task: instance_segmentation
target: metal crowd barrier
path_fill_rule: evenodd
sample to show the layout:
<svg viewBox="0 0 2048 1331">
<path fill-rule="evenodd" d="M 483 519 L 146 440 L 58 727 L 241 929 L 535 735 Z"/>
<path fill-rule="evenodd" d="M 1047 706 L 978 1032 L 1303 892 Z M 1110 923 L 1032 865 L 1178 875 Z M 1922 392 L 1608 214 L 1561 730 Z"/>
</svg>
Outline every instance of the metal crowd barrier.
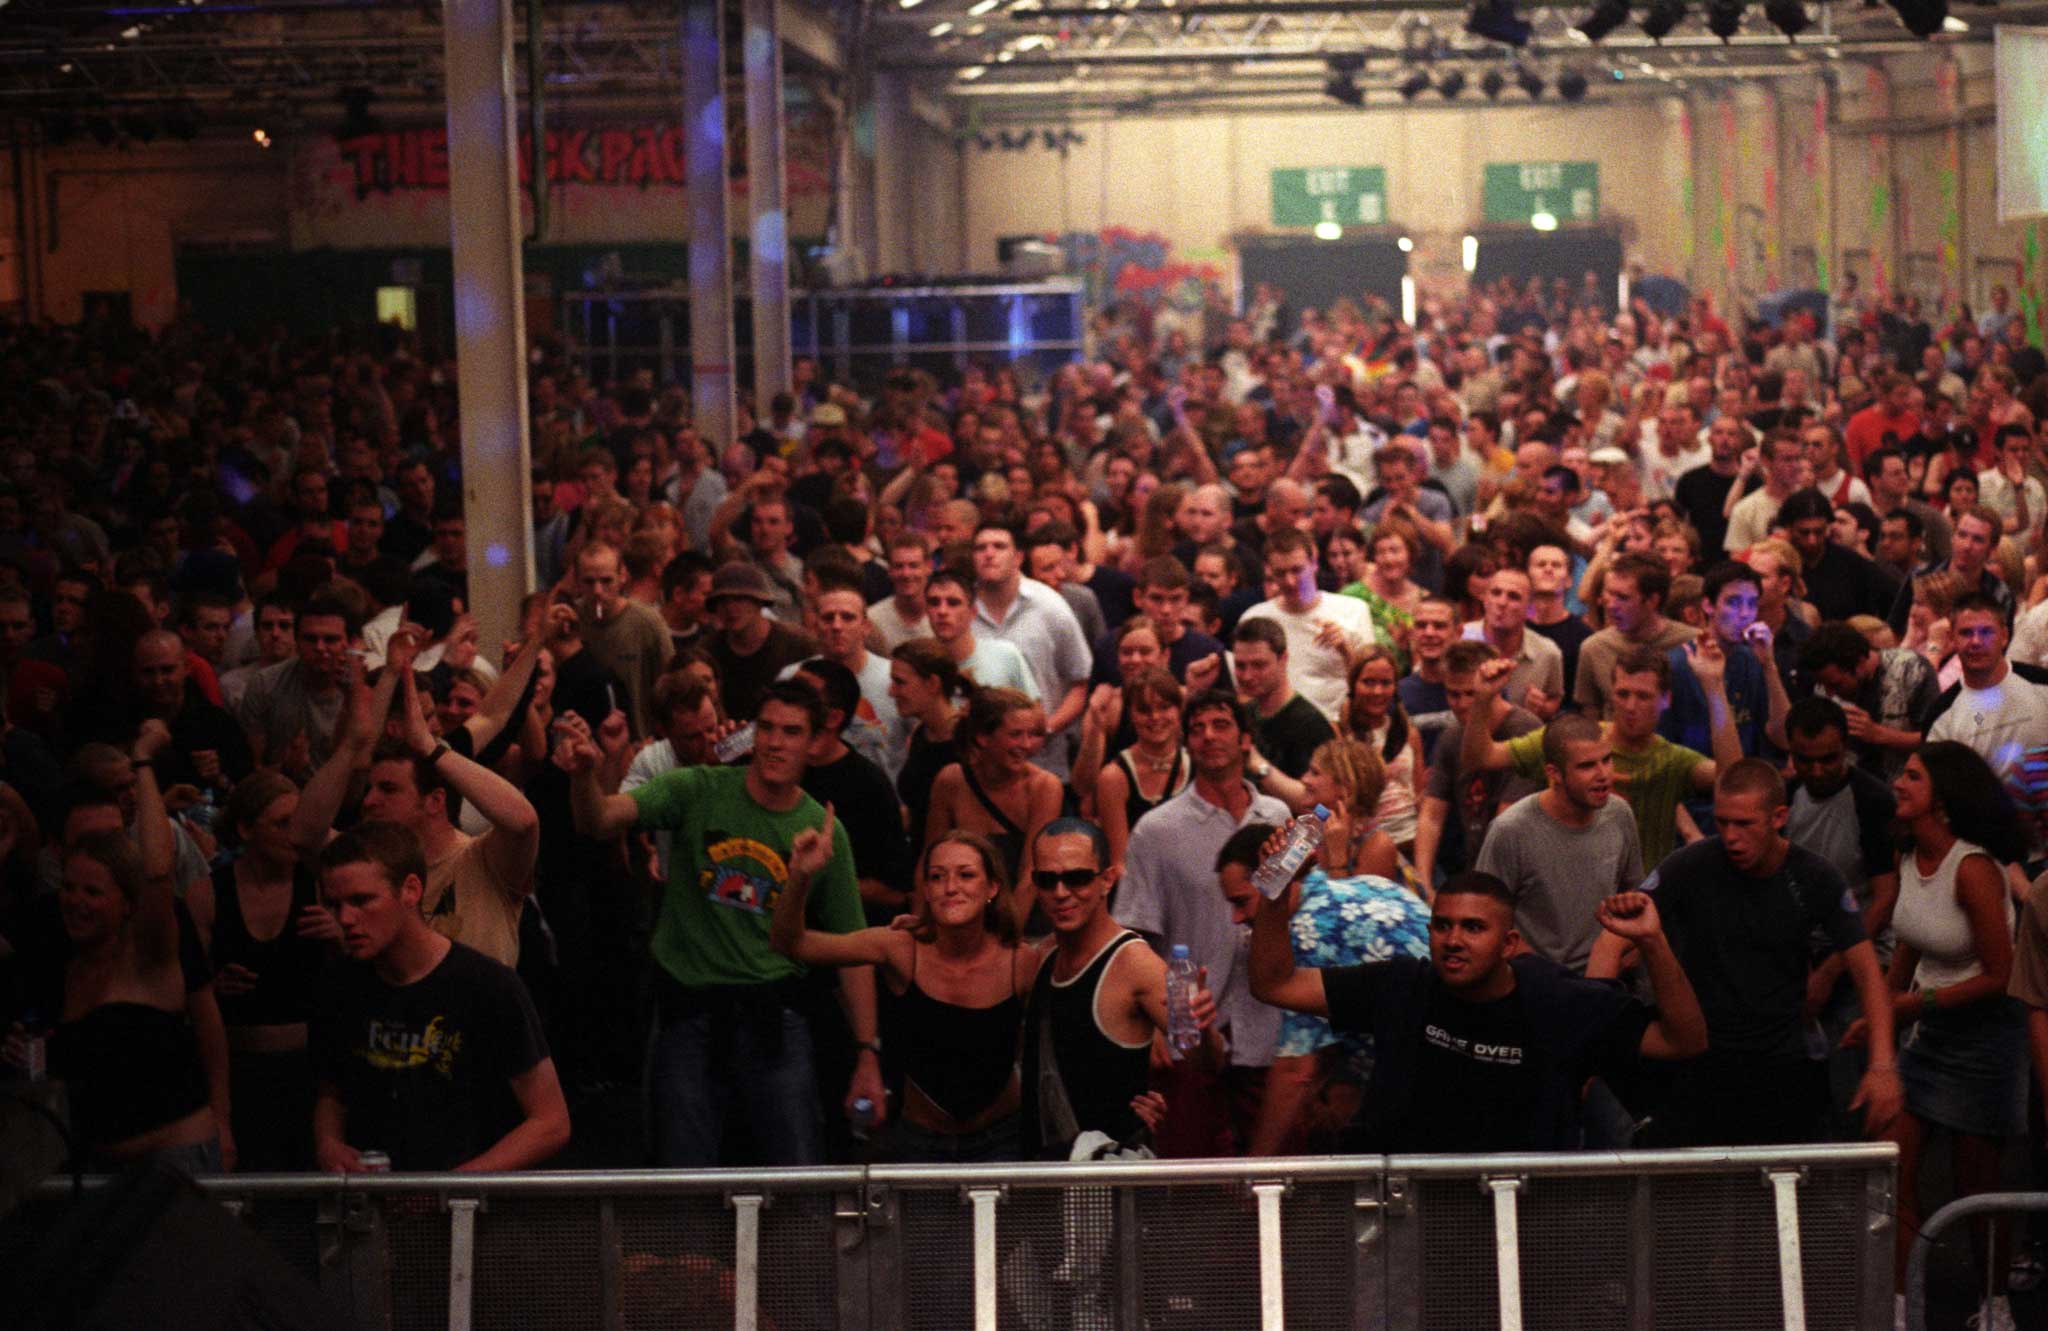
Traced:
<svg viewBox="0 0 2048 1331">
<path fill-rule="evenodd" d="M 1908 1331 L 1927 1331 L 1927 1302 L 1928 1264 L 1933 1250 L 1945 1231 L 1962 1221 L 1981 1216 L 1990 1216 L 1986 1246 L 1987 1256 L 1997 1253 L 1996 1243 L 1991 1241 L 1999 1214 L 2048 1212 L 2048 1192 L 2004 1192 L 1978 1194 L 1949 1202 L 1924 1220 L 1909 1250 L 1904 1281 Z M 1986 1270 L 1983 1294 L 1997 1291 L 1997 1271 Z"/>
<path fill-rule="evenodd" d="M 201 1183 L 314 1280 L 356 1324 L 382 1331 L 518 1328 L 522 1331 L 809 1331 L 1267 1331 L 1356 1328 L 1384 1331 L 1883 1331 L 1890 1326 L 1894 1148 L 1877 1145 L 1521 1156 L 1347 1157 L 966 1167 L 892 1166 L 752 1171 L 218 1177 Z M 69 1183 L 44 1183 L 30 1206 L 61 1208 Z"/>
</svg>

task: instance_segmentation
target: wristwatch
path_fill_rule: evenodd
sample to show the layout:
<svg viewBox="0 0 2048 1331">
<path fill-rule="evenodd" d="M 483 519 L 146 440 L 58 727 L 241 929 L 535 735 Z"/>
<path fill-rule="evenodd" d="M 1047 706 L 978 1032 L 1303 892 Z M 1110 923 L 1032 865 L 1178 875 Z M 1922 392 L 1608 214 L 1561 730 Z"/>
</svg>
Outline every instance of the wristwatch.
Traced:
<svg viewBox="0 0 2048 1331">
<path fill-rule="evenodd" d="M 856 1041 L 858 1048 L 867 1050 L 879 1057 L 882 1052 L 882 1042 L 878 1035 L 875 1039 Z"/>
<path fill-rule="evenodd" d="M 451 747 L 443 740 L 437 743 L 424 760 L 430 768 L 435 767 L 442 758 L 451 752 Z"/>
<path fill-rule="evenodd" d="M 1270 776 L 1273 770 L 1273 764 L 1261 758 L 1256 766 L 1248 768 L 1248 772 L 1254 784 L 1262 786 L 1264 781 Z"/>
</svg>

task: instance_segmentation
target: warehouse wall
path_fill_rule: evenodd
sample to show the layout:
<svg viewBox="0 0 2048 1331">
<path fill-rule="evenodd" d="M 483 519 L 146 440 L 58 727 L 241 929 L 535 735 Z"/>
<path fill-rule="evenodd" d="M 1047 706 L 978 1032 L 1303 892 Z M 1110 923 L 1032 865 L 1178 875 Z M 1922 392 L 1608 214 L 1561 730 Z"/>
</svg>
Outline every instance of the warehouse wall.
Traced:
<svg viewBox="0 0 2048 1331">
<path fill-rule="evenodd" d="M 1482 219 L 1480 185 L 1486 162 L 1587 159 L 1600 165 L 1602 220 L 1619 223 L 1628 256 L 1739 306 L 1768 290 L 1816 284 L 1825 273 L 1855 272 L 1866 287 L 1902 285 L 1933 305 L 1960 296 L 1981 304 L 1992 281 L 2015 282 L 2028 227 L 1996 222 L 1990 48 L 1968 47 L 1838 67 L 1831 81 L 1793 78 L 1681 92 L 1643 102 L 1528 105 L 1512 90 L 1500 105 L 1442 106 L 1427 92 L 1414 106 L 1280 116 L 1133 117 L 1074 126 L 1086 140 L 1061 154 L 1036 141 L 1023 150 L 968 145 L 966 247 L 973 269 L 993 268 L 997 238 L 1016 234 L 1085 235 L 1121 228 L 1154 235 L 1174 258 L 1225 259 L 1233 236 L 1271 232 L 1270 172 L 1283 167 L 1380 165 L 1387 170 L 1389 225 L 1415 237 L 1414 272 L 1425 282 L 1458 283 L 1458 239 Z"/>
</svg>

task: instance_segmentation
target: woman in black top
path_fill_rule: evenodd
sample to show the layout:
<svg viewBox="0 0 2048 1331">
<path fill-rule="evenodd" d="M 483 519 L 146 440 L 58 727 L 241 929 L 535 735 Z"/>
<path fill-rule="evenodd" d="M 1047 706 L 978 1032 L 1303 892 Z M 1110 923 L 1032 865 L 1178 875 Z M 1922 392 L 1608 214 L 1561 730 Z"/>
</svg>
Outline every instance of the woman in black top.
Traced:
<svg viewBox="0 0 2048 1331">
<path fill-rule="evenodd" d="M 789 855 L 790 884 L 778 900 L 770 940 L 779 951 L 810 966 L 879 965 L 888 988 L 898 996 L 904 1089 L 894 1140 L 897 1159 L 928 1162 L 982 1162 L 1018 1159 L 1018 1043 L 1024 999 L 1031 989 L 1039 958 L 1035 949 L 1022 948 L 999 853 L 984 836 L 957 830 L 945 833 L 926 851 L 919 875 L 911 929 L 871 928 L 845 935 L 808 929 L 805 915 L 811 877 L 828 864 L 832 846 L 832 811 L 828 805 L 823 831 L 800 832 Z"/>
<path fill-rule="evenodd" d="M 171 877 L 175 846 L 150 764 L 170 738 L 162 722 L 151 720 L 135 744 L 137 823 L 143 834 L 141 849 L 122 831 L 88 833 L 65 852 L 60 902 L 63 926 L 74 951 L 63 970 L 59 1021 L 48 1042 L 49 1073 L 66 1084 L 76 1142 L 96 1166 L 159 1158 L 196 1173 L 220 1168 L 219 1141 L 196 1040 L 188 1022 Z"/>
<path fill-rule="evenodd" d="M 233 1128 L 243 1170 L 293 1171 L 311 1168 L 312 1074 L 307 1050 L 314 984 L 340 932 L 331 914 L 318 904 L 315 877 L 298 855 L 289 832 L 300 794 L 289 778 L 265 770 L 238 784 L 218 822 L 224 844 L 238 852 L 212 875 L 211 901 L 194 914 L 208 938 L 216 988 L 229 1041 Z"/>
<path fill-rule="evenodd" d="M 897 792 L 907 811 L 908 833 L 912 847 L 922 846 L 932 786 L 941 770 L 960 759 L 954 733 L 958 718 L 954 703 L 965 684 L 958 665 L 934 638 L 916 638 L 901 643 L 893 650 L 889 694 L 901 717 L 912 724 L 905 760 L 896 779 Z"/>
</svg>

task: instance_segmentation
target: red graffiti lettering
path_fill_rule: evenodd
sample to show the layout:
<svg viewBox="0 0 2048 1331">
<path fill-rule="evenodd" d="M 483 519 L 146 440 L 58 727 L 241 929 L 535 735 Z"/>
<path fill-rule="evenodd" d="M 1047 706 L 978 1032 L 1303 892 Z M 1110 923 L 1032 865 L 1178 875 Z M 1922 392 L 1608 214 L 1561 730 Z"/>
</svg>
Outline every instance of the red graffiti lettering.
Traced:
<svg viewBox="0 0 2048 1331">
<path fill-rule="evenodd" d="M 420 168 L 422 187 L 430 189 L 446 189 L 448 185 L 448 160 L 446 136 L 445 131 L 427 133 L 422 139 Z"/>
<path fill-rule="evenodd" d="M 597 179 L 586 153 L 586 146 L 591 134 L 586 130 L 566 131 L 561 139 L 559 180 L 569 182 L 596 183 Z"/>
<path fill-rule="evenodd" d="M 660 136 L 660 154 L 664 162 L 668 182 L 679 186 L 685 183 L 685 162 L 684 137 L 680 127 L 671 125 L 664 128 Z"/>
<path fill-rule="evenodd" d="M 552 183 L 681 188 L 686 182 L 686 141 L 682 126 L 667 121 L 580 129 L 549 130 L 545 136 L 545 176 Z M 431 126 L 337 139 L 335 147 L 357 197 L 400 191 L 446 191 L 449 181 L 448 141 L 445 126 Z M 821 192 L 826 179 L 817 166 L 792 159 L 789 167 L 795 193 Z M 532 184 L 532 140 L 521 134 L 516 165 L 522 186 Z M 736 187 L 743 180 L 744 158 L 737 154 L 733 163 Z"/>
<path fill-rule="evenodd" d="M 614 128 L 607 128 L 600 134 L 600 150 L 601 156 L 598 178 L 606 183 L 619 181 L 632 154 L 633 140 L 630 131 Z"/>
</svg>

